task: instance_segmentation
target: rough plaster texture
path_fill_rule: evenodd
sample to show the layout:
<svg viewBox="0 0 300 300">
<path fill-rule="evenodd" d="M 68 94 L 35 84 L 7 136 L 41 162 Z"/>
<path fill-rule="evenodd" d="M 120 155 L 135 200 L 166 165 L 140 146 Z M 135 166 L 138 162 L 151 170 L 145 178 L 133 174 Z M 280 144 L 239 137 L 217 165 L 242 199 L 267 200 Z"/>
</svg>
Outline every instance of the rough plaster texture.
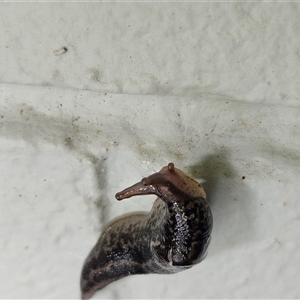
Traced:
<svg viewBox="0 0 300 300">
<path fill-rule="evenodd" d="M 300 298 L 300 206 L 299 201 L 300 149 L 300 49 L 300 3 L 122 3 L 0 3 L 0 183 L 0 298 L 37 298 L 44 299 L 79 298 L 79 276 L 84 259 L 98 238 L 104 225 L 113 218 L 131 211 L 150 210 L 154 197 L 137 198 L 119 202 L 113 198 L 116 192 L 159 169 L 170 161 L 193 177 L 205 180 L 204 185 L 214 216 L 213 238 L 207 259 L 199 265 L 187 271 L 170 276 L 154 275 L 128 277 L 109 286 L 94 296 L 101 299 L 144 298 Z"/>
</svg>

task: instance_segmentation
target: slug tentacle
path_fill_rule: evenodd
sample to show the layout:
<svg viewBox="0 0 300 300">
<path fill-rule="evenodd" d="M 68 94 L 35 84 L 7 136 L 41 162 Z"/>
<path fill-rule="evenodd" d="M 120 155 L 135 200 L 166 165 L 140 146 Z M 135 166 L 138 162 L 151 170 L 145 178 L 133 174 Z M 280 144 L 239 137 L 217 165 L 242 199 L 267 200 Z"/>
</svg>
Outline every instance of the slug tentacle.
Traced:
<svg viewBox="0 0 300 300">
<path fill-rule="evenodd" d="M 163 274 L 172 274 L 191 267 L 203 260 L 206 256 L 212 229 L 212 215 L 209 207 L 205 199 L 206 195 L 201 185 L 176 168 L 172 162 L 158 172 L 148 177 L 116 194 L 116 199 L 120 200 L 134 196 L 154 194 L 159 197 L 148 214 L 135 214 L 121 218 L 110 224 L 102 234 L 86 260 L 83 267 L 81 278 L 82 299 L 89 299 L 96 292 L 112 282 L 129 275 L 154 273 Z"/>
<path fill-rule="evenodd" d="M 154 194 L 155 192 L 155 190 L 153 186 L 146 185 L 141 181 L 131 186 L 116 194 L 115 196 L 117 200 L 122 200 L 126 198 L 129 198 L 133 196 L 139 195 L 143 195 Z"/>
</svg>

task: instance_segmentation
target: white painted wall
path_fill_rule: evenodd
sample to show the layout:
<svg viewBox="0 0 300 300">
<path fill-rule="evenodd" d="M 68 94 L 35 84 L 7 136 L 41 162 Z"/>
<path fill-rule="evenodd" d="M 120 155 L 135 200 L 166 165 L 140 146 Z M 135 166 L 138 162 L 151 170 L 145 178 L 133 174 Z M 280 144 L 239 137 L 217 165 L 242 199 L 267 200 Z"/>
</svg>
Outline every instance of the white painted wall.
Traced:
<svg viewBox="0 0 300 300">
<path fill-rule="evenodd" d="M 150 210 L 154 197 L 137 198 L 119 202 L 114 199 L 115 193 L 159 169 L 170 161 L 193 177 L 206 179 L 204 185 L 214 216 L 213 238 L 207 259 L 199 265 L 185 272 L 168 276 L 159 275 L 131 276 L 108 286 L 93 297 L 114 299 L 129 298 L 299 298 L 300 230 L 299 178 L 300 168 L 300 47 L 300 3 L 87 3 L 0 3 L 0 183 L 0 298 L 79 298 L 79 278 L 84 259 L 97 240 L 103 227 L 110 219 L 134 210 Z"/>
</svg>

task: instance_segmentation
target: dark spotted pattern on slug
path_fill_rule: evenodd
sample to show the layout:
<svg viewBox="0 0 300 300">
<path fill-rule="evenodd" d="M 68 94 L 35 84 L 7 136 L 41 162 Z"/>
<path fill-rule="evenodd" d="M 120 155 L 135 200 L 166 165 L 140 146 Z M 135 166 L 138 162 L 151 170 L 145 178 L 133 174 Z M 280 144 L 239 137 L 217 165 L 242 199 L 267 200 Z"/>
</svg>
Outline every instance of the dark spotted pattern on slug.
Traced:
<svg viewBox="0 0 300 300">
<path fill-rule="evenodd" d="M 106 228 L 84 263 L 81 278 L 81 290 L 83 299 L 90 299 L 95 292 L 103 288 L 112 282 L 129 275 L 154 273 L 163 274 L 172 274 L 190 268 L 203 260 L 206 256 L 213 224 L 211 211 L 206 201 L 206 196 L 202 186 L 175 167 L 173 163 L 170 164 L 157 173 L 153 174 L 121 192 L 116 194 L 116 198 L 120 200 L 134 196 L 153 194 L 158 196 L 149 214 L 135 214 L 116 220 Z"/>
</svg>

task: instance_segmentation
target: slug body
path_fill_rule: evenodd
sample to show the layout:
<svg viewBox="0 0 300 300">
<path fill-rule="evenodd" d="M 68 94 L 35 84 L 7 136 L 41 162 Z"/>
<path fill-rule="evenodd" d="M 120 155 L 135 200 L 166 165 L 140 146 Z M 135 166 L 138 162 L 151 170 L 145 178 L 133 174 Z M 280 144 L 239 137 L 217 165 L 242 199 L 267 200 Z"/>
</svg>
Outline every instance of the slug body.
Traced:
<svg viewBox="0 0 300 300">
<path fill-rule="evenodd" d="M 90 299 L 95 292 L 103 288 L 112 282 L 129 275 L 154 273 L 163 274 L 172 274 L 190 268 L 203 260 L 206 256 L 208 246 L 210 242 L 213 223 L 211 211 L 206 201 L 206 196 L 202 186 L 175 167 L 172 162 L 157 173 L 153 174 L 121 192 L 115 195 L 118 201 L 132 196 L 154 194 L 158 196 L 149 214 L 134 214 L 117 220 L 108 226 L 87 258 L 84 264 L 81 276 L 81 290 L 83 299 Z"/>
</svg>

